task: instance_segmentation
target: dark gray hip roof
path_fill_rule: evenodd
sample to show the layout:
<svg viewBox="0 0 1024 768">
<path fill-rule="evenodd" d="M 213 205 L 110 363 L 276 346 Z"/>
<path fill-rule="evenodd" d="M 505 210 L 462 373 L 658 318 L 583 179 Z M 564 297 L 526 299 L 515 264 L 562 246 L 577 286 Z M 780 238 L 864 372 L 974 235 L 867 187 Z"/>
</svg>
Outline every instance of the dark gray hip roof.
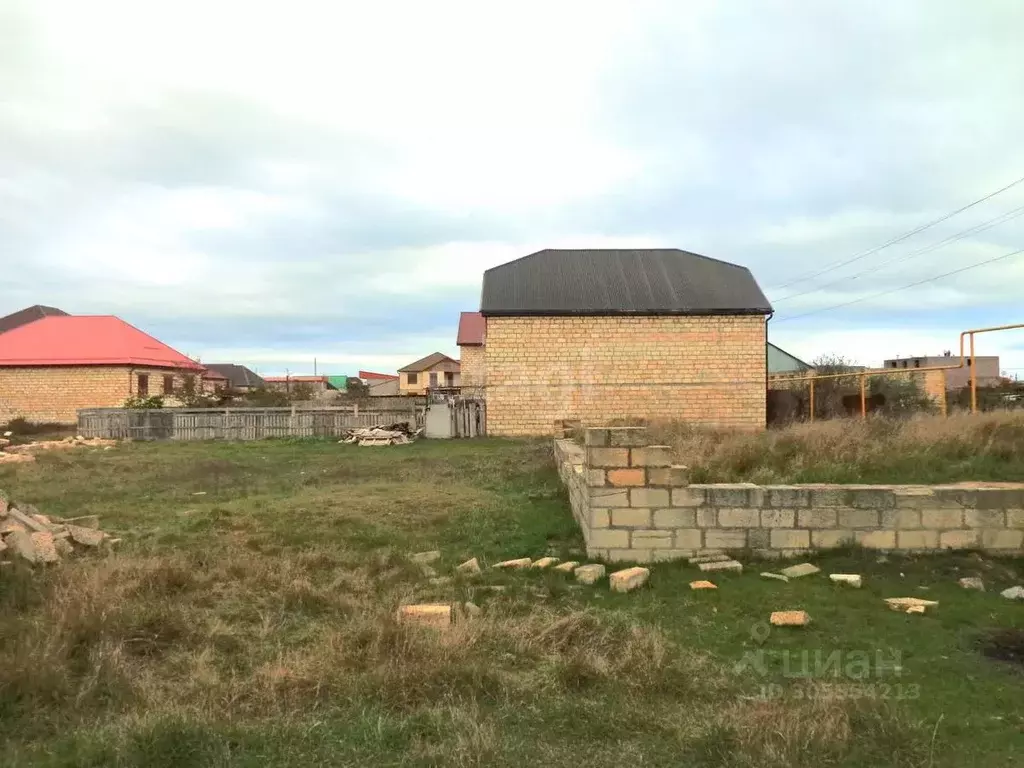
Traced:
<svg viewBox="0 0 1024 768">
<path fill-rule="evenodd" d="M 563 250 L 547 249 L 485 271 L 480 311 L 485 315 L 672 315 L 772 314 L 771 306 L 748 268 L 677 249 L 613 249 Z"/>
</svg>

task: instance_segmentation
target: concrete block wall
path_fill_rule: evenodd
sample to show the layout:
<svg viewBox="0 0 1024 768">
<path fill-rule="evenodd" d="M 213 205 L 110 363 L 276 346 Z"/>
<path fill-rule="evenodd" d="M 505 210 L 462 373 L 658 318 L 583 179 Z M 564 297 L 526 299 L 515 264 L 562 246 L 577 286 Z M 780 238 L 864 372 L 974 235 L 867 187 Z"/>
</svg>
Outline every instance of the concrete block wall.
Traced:
<svg viewBox="0 0 1024 768">
<path fill-rule="evenodd" d="M 888 551 L 924 552 L 948 549 L 977 549 L 997 554 L 1024 554 L 1024 484 L 913 486 L 881 485 L 815 485 L 689 484 L 685 467 L 677 464 L 669 446 L 649 445 L 644 427 L 586 429 L 584 447 L 567 438 L 555 439 L 555 451 L 560 474 L 568 489 L 574 515 L 581 527 L 589 555 L 610 561 L 651 562 L 719 552 L 749 549 L 766 556 L 791 556 L 854 542 L 866 548 Z"/>
<path fill-rule="evenodd" d="M 483 345 L 465 345 L 460 347 L 461 383 L 462 388 L 473 387 L 482 387 L 485 383 L 485 350 Z"/>
</svg>

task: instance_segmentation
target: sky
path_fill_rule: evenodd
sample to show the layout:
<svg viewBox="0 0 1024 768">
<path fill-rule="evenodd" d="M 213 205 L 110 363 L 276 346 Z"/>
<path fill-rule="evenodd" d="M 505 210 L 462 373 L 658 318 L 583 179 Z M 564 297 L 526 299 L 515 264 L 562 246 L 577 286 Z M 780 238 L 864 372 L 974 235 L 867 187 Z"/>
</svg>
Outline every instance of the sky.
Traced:
<svg viewBox="0 0 1024 768">
<path fill-rule="evenodd" d="M 482 270 L 546 247 L 676 247 L 748 266 L 774 304 L 768 338 L 806 361 L 827 353 L 874 367 L 886 358 L 955 351 L 961 330 L 1024 321 L 1024 253 L 942 279 L 932 278 L 1024 248 L 1024 182 L 897 243 L 872 250 L 1024 177 L 1024 4 L 1016 0 L 823 1 L 773 0 L 433 2 L 308 0 L 264 4 L 231 0 L 0 0 L 0 315 L 40 302 L 77 314 L 115 314 L 203 362 L 240 362 L 267 373 L 349 373 L 361 368 L 390 371 L 437 350 L 454 355 L 458 311 L 478 309 Z M 978 337 L 978 354 L 1001 354 L 1003 368 L 1024 377 L 1023 329 Z"/>
</svg>

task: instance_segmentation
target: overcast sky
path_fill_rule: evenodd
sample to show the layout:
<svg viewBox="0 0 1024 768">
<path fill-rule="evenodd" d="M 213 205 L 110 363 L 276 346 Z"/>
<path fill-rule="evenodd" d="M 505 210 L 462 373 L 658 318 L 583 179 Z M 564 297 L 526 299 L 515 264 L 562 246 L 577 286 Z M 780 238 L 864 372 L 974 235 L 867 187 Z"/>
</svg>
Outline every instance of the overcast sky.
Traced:
<svg viewBox="0 0 1024 768">
<path fill-rule="evenodd" d="M 458 311 L 478 308 L 482 270 L 544 247 L 664 246 L 681 248 L 749 266 L 777 308 L 768 336 L 801 358 L 832 352 L 875 366 L 886 356 L 932 354 L 955 346 L 960 329 L 1024 321 L 1024 255 L 879 298 L 867 298 L 1024 247 L 1024 183 L 891 247 L 803 282 L 787 285 L 925 224 L 1024 176 L 1024 4 L 1018 0 L 822 1 L 807 0 L 414 2 L 175 0 L 0 0 L 0 315 L 39 302 L 74 313 L 116 314 L 191 356 L 250 364 L 264 373 L 309 372 L 354 373 L 359 367 L 392 370 L 437 349 L 453 355 Z M 1002 353 L 1004 367 L 1024 376 L 1024 330 L 979 338 L 979 353 Z M 1005 220 L 926 253 L 921 250 L 1004 215 Z"/>
</svg>

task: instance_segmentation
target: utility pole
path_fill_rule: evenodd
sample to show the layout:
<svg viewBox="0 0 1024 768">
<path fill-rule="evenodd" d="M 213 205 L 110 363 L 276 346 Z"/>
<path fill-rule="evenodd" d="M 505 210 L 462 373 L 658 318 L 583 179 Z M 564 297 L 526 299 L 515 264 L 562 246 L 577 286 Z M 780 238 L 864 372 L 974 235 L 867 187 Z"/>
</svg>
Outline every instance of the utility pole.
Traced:
<svg viewBox="0 0 1024 768">
<path fill-rule="evenodd" d="M 314 376 L 318 375 L 317 374 L 317 360 L 315 356 L 313 362 L 313 366 Z"/>
</svg>

